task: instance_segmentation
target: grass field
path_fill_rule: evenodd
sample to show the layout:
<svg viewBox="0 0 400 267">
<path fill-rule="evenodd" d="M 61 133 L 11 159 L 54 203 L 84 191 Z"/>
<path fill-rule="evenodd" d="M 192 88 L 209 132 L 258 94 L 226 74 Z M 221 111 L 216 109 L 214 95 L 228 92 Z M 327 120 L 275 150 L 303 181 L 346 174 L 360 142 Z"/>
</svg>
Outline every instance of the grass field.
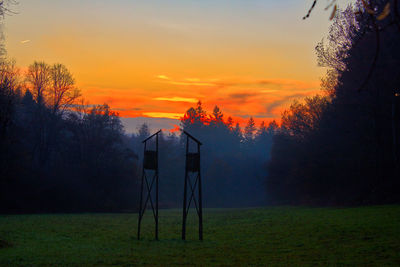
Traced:
<svg viewBox="0 0 400 267">
<path fill-rule="evenodd" d="M 375 206 L 356 208 L 303 208 L 285 207 L 242 209 L 206 209 L 204 217 L 205 234 L 203 243 L 197 240 L 197 226 L 194 215 L 189 220 L 187 241 L 180 241 L 181 221 L 181 210 L 160 210 L 160 241 L 153 241 L 154 230 L 149 211 L 145 217 L 142 230 L 144 240 L 136 241 L 137 214 L 88 214 L 24 215 L 0 216 L 0 266 L 37 265 L 57 266 L 62 265 L 76 266 L 89 265 L 161 265 L 165 266 L 184 265 L 215 265 L 236 266 L 241 265 L 296 266 L 303 265 L 340 266 L 344 265 L 355 266 L 400 266 L 400 206 Z"/>
</svg>

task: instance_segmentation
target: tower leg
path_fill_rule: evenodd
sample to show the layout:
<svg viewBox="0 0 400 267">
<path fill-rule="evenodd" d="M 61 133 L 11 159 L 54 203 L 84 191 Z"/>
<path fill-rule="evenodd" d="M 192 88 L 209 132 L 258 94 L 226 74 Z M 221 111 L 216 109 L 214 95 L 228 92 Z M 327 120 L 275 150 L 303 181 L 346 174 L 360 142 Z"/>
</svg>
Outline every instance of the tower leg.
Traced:
<svg viewBox="0 0 400 267">
<path fill-rule="evenodd" d="M 186 238 L 186 223 L 187 211 L 186 207 L 187 197 L 187 185 L 188 173 L 188 169 L 187 164 L 188 164 L 187 160 L 189 148 L 189 138 L 187 135 L 186 150 L 186 156 L 185 171 L 184 190 L 183 208 L 183 212 L 182 231 L 182 240 L 185 240 Z"/>
<path fill-rule="evenodd" d="M 202 203 L 202 191 L 201 174 L 201 170 L 199 167 L 198 172 L 198 183 L 199 205 L 199 215 L 198 213 L 199 219 L 199 240 L 203 240 L 203 222 Z M 198 142 L 199 165 L 200 167 L 200 145 Z"/>
<path fill-rule="evenodd" d="M 199 170 L 198 184 L 199 202 L 199 215 L 198 213 L 199 219 L 199 240 L 203 240 L 203 222 L 202 205 L 202 198 L 201 181 L 201 177 L 200 172 Z"/>
<path fill-rule="evenodd" d="M 183 213 L 182 230 L 182 240 L 185 240 L 186 238 L 186 226 L 187 208 L 187 178 L 188 178 L 186 173 L 185 177 L 184 186 L 184 192 L 183 209 Z"/>
<path fill-rule="evenodd" d="M 156 177 L 155 176 L 156 182 L 156 205 L 155 228 L 155 239 L 158 240 L 158 221 L 159 203 L 159 178 L 158 173 L 159 175 L 158 168 L 158 133 L 156 136 L 156 146 L 157 160 Z"/>
<path fill-rule="evenodd" d="M 142 213 L 143 197 L 143 189 L 144 177 L 145 173 L 144 172 L 144 168 L 143 170 L 141 184 L 140 202 L 139 213 L 138 221 L 138 225 L 137 236 L 138 240 L 140 240 L 140 231 L 141 227 Z"/>
</svg>

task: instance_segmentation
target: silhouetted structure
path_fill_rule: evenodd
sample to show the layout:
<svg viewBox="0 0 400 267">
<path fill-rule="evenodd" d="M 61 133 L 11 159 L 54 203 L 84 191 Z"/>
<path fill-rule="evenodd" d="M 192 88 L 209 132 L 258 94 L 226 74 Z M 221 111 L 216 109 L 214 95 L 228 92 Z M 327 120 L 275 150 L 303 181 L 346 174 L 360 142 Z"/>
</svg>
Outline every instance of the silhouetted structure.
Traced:
<svg viewBox="0 0 400 267">
<path fill-rule="evenodd" d="M 396 165 L 397 169 L 398 168 L 400 167 L 400 118 L 400 89 L 397 89 L 394 93 L 392 108 L 392 128 L 393 134 L 392 132 L 393 140 L 393 147 L 394 161 Z"/>
<path fill-rule="evenodd" d="M 186 221 L 191 202 L 193 200 L 199 220 L 199 239 L 203 241 L 203 235 L 202 212 L 202 193 L 201 188 L 200 153 L 200 147 L 202 143 L 191 135 L 185 131 L 182 132 L 186 135 L 186 154 L 185 175 L 184 188 L 183 211 L 182 236 L 182 240 L 186 240 Z M 191 153 L 189 149 L 190 139 L 194 141 L 197 145 L 197 152 Z M 187 203 L 187 191 L 188 183 L 191 191 L 188 204 Z M 196 178 L 193 185 L 191 181 L 190 173 L 194 173 Z M 197 185 L 198 191 L 198 203 L 196 202 L 196 198 L 195 191 Z"/>
<path fill-rule="evenodd" d="M 140 239 L 140 233 L 141 221 L 145 212 L 149 199 L 150 202 L 155 222 L 155 239 L 158 240 L 158 193 L 159 177 L 158 166 L 158 147 L 159 133 L 162 131 L 160 130 L 144 140 L 142 143 L 144 143 L 144 151 L 143 164 L 142 175 L 140 201 L 139 211 L 138 226 L 138 239 Z M 155 150 L 148 150 L 147 146 L 147 142 L 154 137 L 156 137 L 155 146 Z M 156 190 L 155 203 L 155 208 L 154 206 L 151 193 L 155 181 Z M 150 184 L 146 174 L 146 170 L 153 171 L 154 173 Z M 147 196 L 143 206 L 143 191 L 144 183 L 146 186 Z"/>
</svg>

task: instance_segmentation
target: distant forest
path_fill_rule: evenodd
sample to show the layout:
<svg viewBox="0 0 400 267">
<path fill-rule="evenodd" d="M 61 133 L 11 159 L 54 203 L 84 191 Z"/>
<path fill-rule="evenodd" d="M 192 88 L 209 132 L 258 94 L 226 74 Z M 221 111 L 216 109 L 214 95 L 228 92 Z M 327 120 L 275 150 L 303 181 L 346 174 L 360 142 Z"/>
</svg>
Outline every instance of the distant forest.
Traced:
<svg viewBox="0 0 400 267">
<path fill-rule="evenodd" d="M 137 211 L 138 203 L 143 147 L 142 141 L 150 135 L 148 124 L 143 124 L 136 134 L 125 134 L 119 117 L 106 105 L 95 106 L 75 103 L 80 93 L 75 87 L 72 76 L 65 66 L 58 64 L 51 66 L 43 62 L 36 62 L 29 66 L 27 74 L 22 78 L 18 73 L 13 62 L 3 61 L 0 67 L 1 86 L 1 152 L 0 157 L 1 185 L 0 200 L 2 212 L 62 212 L 85 211 Z M 200 101 L 195 108 L 190 108 L 181 120 L 181 128 L 194 134 L 205 143 L 202 154 L 205 206 L 216 207 L 250 206 L 263 204 L 265 197 L 263 182 L 265 174 L 265 165 L 272 142 L 272 138 L 278 126 L 274 121 L 268 125 L 262 124 L 258 129 L 251 117 L 243 131 L 231 118 L 224 120 L 222 113 L 217 106 L 210 115 L 205 114 Z M 179 134 L 162 134 L 160 141 L 160 207 L 178 207 L 182 201 L 185 151 L 184 141 Z"/>
<path fill-rule="evenodd" d="M 203 196 L 205 207 L 238 207 L 281 204 L 300 205 L 355 205 L 393 203 L 400 201 L 400 28 L 397 6 L 389 15 L 376 18 L 367 12 L 363 3 L 359 3 L 337 12 L 327 38 L 316 46 L 318 63 L 327 69 L 327 75 L 322 79 L 320 95 L 293 102 L 283 114 L 280 126 L 274 121 L 257 127 L 251 117 L 243 129 L 230 118 L 226 118 L 217 105 L 211 113 L 204 110 L 201 102 L 187 110 L 180 123 L 180 128 L 187 131 L 203 142 L 202 152 Z M 143 149 L 141 141 L 150 135 L 148 125 L 143 124 L 136 134 L 126 134 L 119 117 L 108 105 L 89 105 L 83 102 L 70 71 L 62 64 L 49 65 L 43 62 L 34 62 L 23 75 L 13 61 L 3 58 L 0 63 L 0 213 L 34 212 L 121 211 L 136 211 L 138 207 L 141 166 Z M 160 207 L 180 207 L 182 200 L 184 169 L 184 140 L 180 135 L 163 133 L 160 142 Z M 385 10 L 386 1 L 375 1 L 375 10 Z"/>
</svg>

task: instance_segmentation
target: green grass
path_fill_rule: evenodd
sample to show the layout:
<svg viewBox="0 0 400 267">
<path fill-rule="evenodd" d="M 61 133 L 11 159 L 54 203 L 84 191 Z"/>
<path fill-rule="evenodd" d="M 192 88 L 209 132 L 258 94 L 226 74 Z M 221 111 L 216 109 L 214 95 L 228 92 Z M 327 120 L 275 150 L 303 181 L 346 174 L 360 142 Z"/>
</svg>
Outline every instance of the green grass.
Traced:
<svg viewBox="0 0 400 267">
<path fill-rule="evenodd" d="M 153 241 L 154 231 L 149 210 L 143 221 L 143 240 L 136 241 L 137 214 L 102 214 L 24 215 L 0 216 L 0 266 L 37 265 L 53 266 L 66 265 L 72 266 L 93 265 L 159 265 L 168 266 L 197 264 L 205 266 L 212 265 L 235 266 L 241 265 L 284 266 L 314 265 L 327 266 L 400 266 L 400 206 L 374 206 L 355 208 L 304 208 L 284 207 L 245 209 L 206 209 L 204 216 L 204 242 L 197 240 L 197 225 L 193 214 L 189 219 L 187 241 L 180 240 L 181 228 L 181 210 L 160 210 L 160 241 Z"/>
</svg>

